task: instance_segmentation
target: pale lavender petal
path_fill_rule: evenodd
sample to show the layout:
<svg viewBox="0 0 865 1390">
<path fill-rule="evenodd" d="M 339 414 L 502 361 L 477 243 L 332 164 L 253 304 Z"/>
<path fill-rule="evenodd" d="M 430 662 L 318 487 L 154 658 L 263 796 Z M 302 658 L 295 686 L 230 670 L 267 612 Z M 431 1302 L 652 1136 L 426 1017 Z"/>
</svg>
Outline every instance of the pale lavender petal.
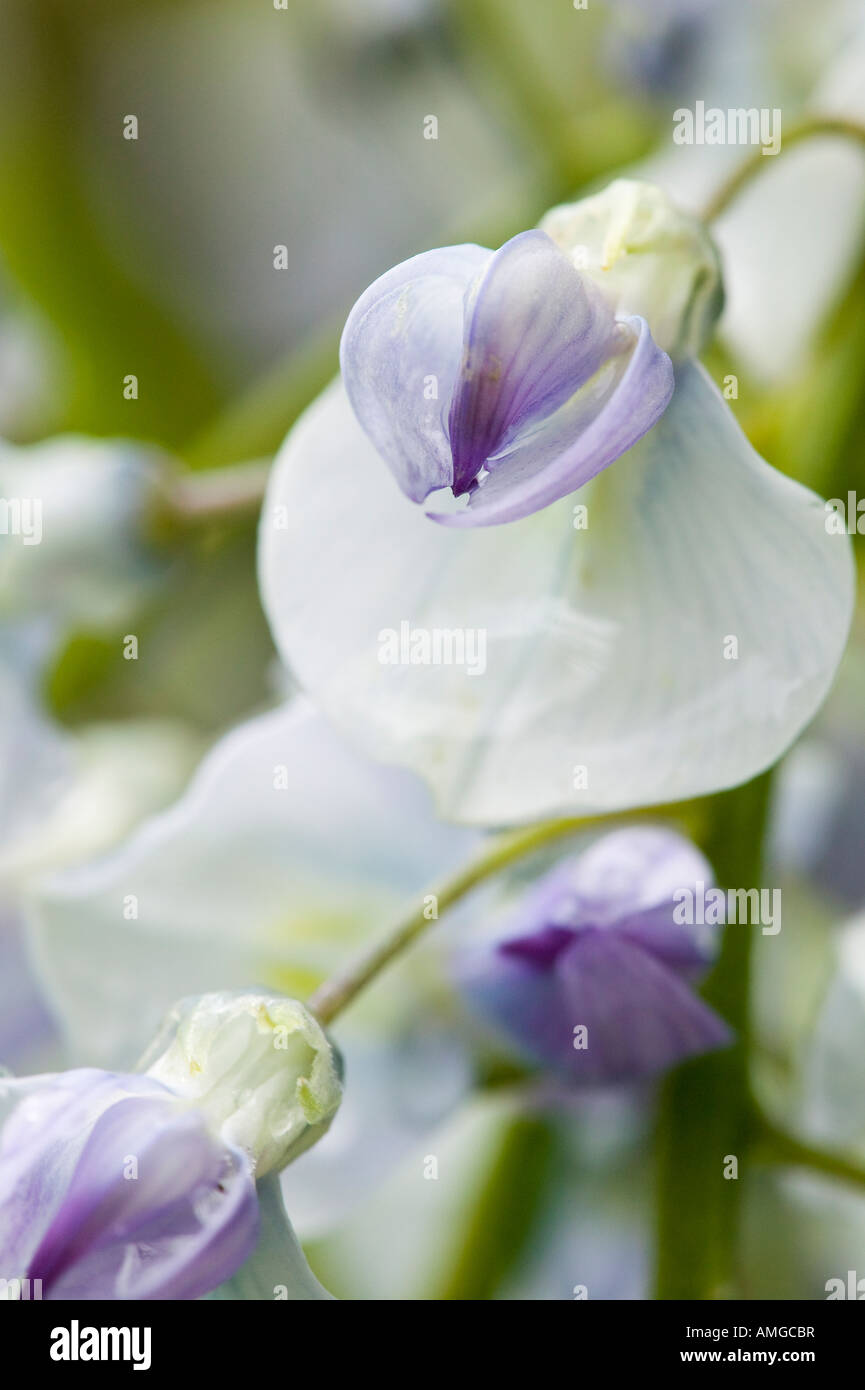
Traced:
<svg viewBox="0 0 865 1390">
<path fill-rule="evenodd" d="M 425 252 L 395 267 L 372 284 L 353 307 L 343 331 L 340 352 L 342 374 L 351 404 L 360 424 L 393 473 L 402 491 L 414 501 L 423 501 L 432 490 L 451 485 L 454 470 L 445 422 L 461 361 L 465 291 L 473 276 L 492 256 L 490 250 L 469 244 Z"/>
<path fill-rule="evenodd" d="M 631 826 L 603 835 L 572 863 L 572 885 L 581 903 L 582 921 L 596 925 L 614 925 L 624 935 L 646 947 L 672 967 L 690 972 L 704 970 L 715 955 L 717 933 L 711 929 L 677 921 L 674 915 L 684 890 L 694 893 L 714 882 L 713 870 L 703 854 L 685 837 L 664 827 Z"/>
<path fill-rule="evenodd" d="M 257 1240 L 258 1216 L 254 1184 L 245 1155 L 226 1147 L 210 1133 L 202 1116 L 147 1078 L 81 1071 L 19 1083 L 21 1098 L 0 1134 L 0 1246 L 3 1261 L 15 1274 L 41 1280 L 44 1299 L 194 1299 L 221 1283 L 247 1258 Z"/>
<path fill-rule="evenodd" d="M 613 312 L 587 277 L 583 278 L 545 232 L 534 230 L 516 235 L 491 257 L 467 290 L 462 363 L 449 415 L 449 434 L 453 460 L 453 486 L 456 496 L 466 492 L 487 460 L 511 443 L 520 430 L 550 416 L 592 378 L 617 348 L 618 332 Z"/>
<path fill-rule="evenodd" d="M 582 899 L 595 905 L 596 924 L 630 918 L 662 903 L 671 901 L 677 889 L 713 880 L 713 872 L 707 859 L 691 840 L 673 830 L 658 826 L 633 825 L 614 830 L 597 838 L 582 854 L 572 860 L 572 883 Z M 606 915 L 600 921 L 596 915 L 603 910 Z"/>
<path fill-rule="evenodd" d="M 521 519 L 576 491 L 622 455 L 650 430 L 665 410 L 673 394 L 673 369 L 669 357 L 654 343 L 645 320 L 632 318 L 620 321 L 619 330 L 632 332 L 630 349 L 610 358 L 595 378 L 574 399 L 561 406 L 544 428 L 532 430 L 499 460 L 490 460 L 490 471 L 470 494 L 466 509 L 445 513 L 428 513 L 433 520 L 450 527 L 470 527 L 500 524 Z"/>
<path fill-rule="evenodd" d="M 643 946 L 672 967 L 689 973 L 706 969 L 714 954 L 716 932 L 675 921 L 679 890 L 697 891 L 700 882 L 707 886 L 713 882 L 713 872 L 707 860 L 688 839 L 666 828 L 636 826 L 619 829 L 599 838 L 581 854 L 562 860 L 524 894 L 502 933 L 509 951 L 525 938 L 531 942 L 542 931 L 559 928 L 575 930 L 592 927 L 615 929 Z M 526 946 L 530 954 L 537 948 Z"/>
<path fill-rule="evenodd" d="M 59 1209 L 82 1148 L 96 1120 L 108 1105 L 131 1094 L 151 1096 L 164 1091 L 148 1078 L 124 1078 L 89 1068 L 23 1078 L 0 1077 L 0 1263 L 0 1277 L 14 1277 L 9 1270 L 26 1271 L 33 1253 Z"/>
</svg>

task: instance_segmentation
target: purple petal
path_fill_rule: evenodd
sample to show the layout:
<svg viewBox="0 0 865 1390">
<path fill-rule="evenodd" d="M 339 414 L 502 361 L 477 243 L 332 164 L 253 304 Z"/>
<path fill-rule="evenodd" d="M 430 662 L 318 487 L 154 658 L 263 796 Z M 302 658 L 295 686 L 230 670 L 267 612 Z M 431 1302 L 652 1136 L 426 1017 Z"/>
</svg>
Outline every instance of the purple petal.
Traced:
<svg viewBox="0 0 865 1390">
<path fill-rule="evenodd" d="M 604 835 L 573 863 L 573 887 L 582 902 L 583 919 L 598 926 L 609 925 L 674 968 L 693 974 L 704 970 L 714 957 L 717 932 L 678 922 L 674 915 L 682 889 L 694 892 L 699 884 L 712 885 L 714 878 L 712 868 L 700 851 L 686 837 L 663 827 L 632 826 Z"/>
<path fill-rule="evenodd" d="M 0 1135 L 0 1247 L 11 1270 L 42 1281 L 44 1298 L 124 1299 L 197 1298 L 229 1277 L 249 1255 L 257 1240 L 258 1217 L 254 1183 L 245 1156 L 222 1145 L 209 1131 L 202 1116 L 146 1077 L 117 1077 L 93 1070 L 17 1083 L 22 1097 Z M 134 1159 L 138 1176 L 129 1176 Z"/>
<path fill-rule="evenodd" d="M 556 970 L 560 1016 L 570 1020 L 570 1068 L 574 1075 L 595 1080 L 619 1080 L 656 1074 L 688 1057 L 729 1044 L 733 1037 L 726 1025 L 677 974 L 643 948 L 611 931 L 581 933 L 570 950 L 561 957 Z M 580 1023 L 588 1027 L 588 1047 L 582 1053 L 573 1048 L 573 1028 Z"/>
<path fill-rule="evenodd" d="M 525 893 L 503 931 L 504 945 L 516 949 L 522 939 L 531 939 L 550 929 L 580 930 L 593 927 L 614 930 L 643 946 L 672 967 L 693 974 L 706 968 L 714 954 L 716 932 L 676 922 L 677 891 L 713 883 L 713 873 L 707 860 L 688 839 L 666 828 L 634 826 L 616 830 L 599 838 L 581 854 L 562 860 Z"/>
<path fill-rule="evenodd" d="M 653 1075 L 695 1054 L 728 1044 L 732 1036 L 724 1023 L 678 975 L 639 946 L 608 930 L 590 930 L 578 933 L 569 948 L 560 954 L 553 969 L 544 973 L 500 952 L 481 967 L 479 960 L 463 981 L 473 1005 L 515 1042 L 525 1055 L 578 1083 L 601 1084 L 630 1081 Z M 586 1047 L 575 1047 L 575 1029 L 586 1028 Z"/>
<path fill-rule="evenodd" d="M 520 430 L 550 416 L 582 387 L 617 349 L 617 329 L 613 312 L 592 284 L 579 274 L 546 234 L 535 229 L 514 237 L 490 258 L 467 291 L 462 364 L 449 415 L 449 434 L 453 459 L 453 488 L 458 496 L 467 490 L 487 460 L 507 446 Z"/>
<path fill-rule="evenodd" d="M 511 938 L 501 943 L 498 948 L 503 955 L 514 958 L 541 970 L 550 969 L 558 958 L 572 943 L 575 933 L 572 929 L 554 925 L 550 925 L 521 937 Z"/>
<path fill-rule="evenodd" d="M 500 524 L 523 518 L 574 492 L 622 455 L 651 429 L 669 404 L 673 391 L 673 369 L 669 357 L 654 343 L 645 320 L 633 318 L 618 322 L 631 328 L 630 348 L 609 359 L 593 380 L 555 412 L 544 428 L 529 430 L 524 438 L 517 437 L 511 450 L 489 463 L 490 471 L 470 494 L 468 507 L 460 511 L 427 514 L 434 520 L 449 527 L 468 527 Z"/>
<path fill-rule="evenodd" d="M 461 360 L 465 290 L 475 274 L 491 257 L 491 251 L 472 244 L 429 251 L 402 263 L 375 281 L 355 304 L 345 325 L 340 348 L 341 368 L 348 396 L 359 422 L 395 476 L 400 487 L 413 501 L 420 502 L 433 490 L 452 484 L 453 466 L 445 422 Z"/>
<path fill-rule="evenodd" d="M 671 902 L 677 889 L 694 886 L 698 881 L 710 882 L 713 878 L 711 867 L 705 857 L 689 839 L 666 827 L 634 825 L 614 830 L 597 838 L 584 852 L 572 861 L 571 879 L 575 890 L 586 902 L 596 905 L 594 910 L 605 914 L 596 924 L 633 917 L 660 904 Z"/>
</svg>

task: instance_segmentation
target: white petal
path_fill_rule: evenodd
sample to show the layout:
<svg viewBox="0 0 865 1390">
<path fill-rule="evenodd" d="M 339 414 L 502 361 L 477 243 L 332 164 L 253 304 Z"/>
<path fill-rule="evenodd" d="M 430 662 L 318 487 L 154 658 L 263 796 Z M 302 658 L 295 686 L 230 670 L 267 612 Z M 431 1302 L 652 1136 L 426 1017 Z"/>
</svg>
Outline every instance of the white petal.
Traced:
<svg viewBox="0 0 865 1390">
<path fill-rule="evenodd" d="M 757 177 L 745 187 L 711 229 L 724 266 L 725 305 L 718 331 L 755 379 L 772 385 L 807 364 L 809 347 L 853 274 L 861 249 L 865 196 L 865 159 L 858 143 L 838 134 L 813 137 L 792 149 L 784 150 L 785 109 L 782 116 L 780 157 L 766 156 Z M 658 183 L 683 207 L 699 212 L 742 161 L 744 152 L 731 145 L 667 145 L 632 170 L 632 176 Z M 865 24 L 862 20 L 821 76 L 804 113 L 809 118 L 840 118 L 861 123 L 865 118 Z M 750 98 L 745 90 L 729 105 L 747 107 Z"/>
<path fill-rule="evenodd" d="M 7 625 L 0 635 L 0 833 L 0 856 L 6 854 L 13 836 L 26 836 L 37 831 L 54 805 L 58 794 L 69 783 L 73 765 L 73 739 L 50 721 L 42 709 L 39 691 L 39 668 L 44 650 L 39 631 Z"/>
<path fill-rule="evenodd" d="M 231 1278 L 206 1297 L 210 1300 L 316 1301 L 333 1299 L 313 1274 L 287 1216 L 276 1175 L 268 1175 L 257 1184 L 261 1221 L 261 1232 L 256 1250 Z"/>
<path fill-rule="evenodd" d="M 744 193 L 718 222 L 715 233 L 725 264 L 726 304 L 719 330 L 734 352 L 757 379 L 771 383 L 802 367 L 809 345 L 854 272 L 865 211 L 865 161 L 862 151 L 838 136 L 814 139 L 786 154 Z"/>
<path fill-rule="evenodd" d="M 410 901 L 467 855 L 475 837 L 435 822 L 423 785 L 405 773 L 376 767 L 359 758 L 310 710 L 301 705 L 272 712 L 241 726 L 214 748 L 180 802 L 143 825 L 128 841 L 99 861 L 56 874 L 34 893 L 30 906 L 39 969 L 78 1056 L 112 1065 L 131 1065 L 146 1046 L 168 1008 L 181 996 L 266 983 L 302 998 Z"/>
<path fill-rule="evenodd" d="M 143 516 L 156 493 L 158 454 L 128 440 L 103 441 L 73 436 L 61 436 L 22 449 L 0 441 L 0 497 L 17 502 L 6 533 L 0 531 L 0 579 L 2 583 L 2 611 L 49 617 L 60 623 L 86 622 L 90 627 L 117 622 L 157 568 L 143 545 Z"/>
<path fill-rule="evenodd" d="M 649 435 L 585 489 L 517 523 L 464 533 L 437 526 L 402 496 L 360 429 L 337 383 L 310 408 L 286 441 L 274 469 L 260 534 L 260 575 L 264 603 L 278 647 L 300 682 L 336 724 L 372 756 L 413 767 L 429 781 L 443 815 L 469 823 L 500 824 L 560 813 L 607 811 L 689 797 L 744 782 L 777 759 L 812 716 L 827 692 L 846 640 L 852 605 L 852 563 L 846 539 L 826 534 L 824 505 L 811 493 L 773 470 L 756 455 L 701 367 L 682 367 L 672 403 Z M 439 663 L 403 663 L 402 624 L 428 634 L 415 656 L 435 656 L 433 633 L 457 630 L 465 645 L 439 643 Z M 574 530 L 574 506 L 588 503 L 589 529 Z M 738 640 L 738 658 L 724 659 L 728 637 Z M 586 768 L 587 786 L 574 790 L 577 768 Z"/>
<path fill-rule="evenodd" d="M 115 844 L 146 816 L 161 808 L 180 792 L 201 752 L 201 739 L 180 722 L 153 718 L 87 725 L 73 736 L 46 724 L 43 729 L 41 749 L 54 775 L 44 786 L 39 817 L 15 826 L 0 842 L 0 883 L 15 882 L 97 855 Z M 28 765 L 27 789 L 34 795 L 39 785 Z M 21 725 L 14 725 L 9 732 L 20 740 Z M 18 806 L 26 789 L 18 788 Z"/>
<path fill-rule="evenodd" d="M 810 1136 L 837 1148 L 865 1151 L 865 1092 L 862 1085 L 862 1055 L 865 1044 L 865 914 L 846 922 L 836 938 L 835 971 L 820 1009 L 813 1035 L 803 1053 L 804 1079 L 801 1123 Z"/>
</svg>

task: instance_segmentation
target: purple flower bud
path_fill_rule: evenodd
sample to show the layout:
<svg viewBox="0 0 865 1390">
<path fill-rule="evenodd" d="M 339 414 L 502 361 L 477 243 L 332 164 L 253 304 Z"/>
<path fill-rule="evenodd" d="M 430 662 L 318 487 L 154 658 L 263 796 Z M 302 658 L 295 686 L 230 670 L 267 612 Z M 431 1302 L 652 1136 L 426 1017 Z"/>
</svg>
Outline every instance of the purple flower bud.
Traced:
<svg viewBox="0 0 865 1390">
<path fill-rule="evenodd" d="M 708 864 L 690 843 L 671 831 L 630 827 L 606 835 L 581 856 L 561 862 L 525 895 L 505 934 L 490 945 L 467 952 L 458 966 L 459 979 L 473 1007 L 510 1038 L 529 1059 L 551 1067 L 573 1082 L 597 1084 L 634 1080 L 662 1071 L 689 1056 L 728 1044 L 732 1036 L 723 1021 L 693 992 L 692 983 L 711 961 L 713 941 L 709 931 L 676 923 L 676 892 L 712 879 Z"/>
<path fill-rule="evenodd" d="M 409 498 L 422 503 L 431 492 L 449 486 L 456 497 L 468 494 L 468 508 L 428 515 L 448 526 L 490 525 L 516 520 L 568 495 L 614 461 L 646 433 L 665 410 L 674 389 L 671 361 L 656 344 L 643 317 L 618 315 L 591 278 L 580 273 L 544 231 L 521 232 L 495 252 L 471 244 L 440 249 L 414 257 L 385 274 L 361 296 L 348 318 L 341 343 L 341 362 L 346 388 L 357 418 Z"/>
<path fill-rule="evenodd" d="M 6 1280 L 29 1279 L 44 1299 L 194 1299 L 213 1289 L 235 1272 L 256 1246 L 259 1219 L 255 1188 L 247 1158 L 212 1134 L 203 1115 L 151 1078 L 84 1069 L 53 1075 L 0 1080 L 0 1114 L 5 1120 L 0 1136 L 0 1277 Z"/>
</svg>

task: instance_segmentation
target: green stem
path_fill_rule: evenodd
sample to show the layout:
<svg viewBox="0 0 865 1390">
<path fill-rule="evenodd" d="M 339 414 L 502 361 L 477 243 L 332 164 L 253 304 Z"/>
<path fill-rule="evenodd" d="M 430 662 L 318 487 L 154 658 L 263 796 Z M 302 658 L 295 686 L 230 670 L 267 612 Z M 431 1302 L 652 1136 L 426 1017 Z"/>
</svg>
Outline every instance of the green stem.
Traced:
<svg viewBox="0 0 865 1390">
<path fill-rule="evenodd" d="M 651 818 L 673 820 L 694 830 L 708 803 L 702 798 L 686 803 L 664 804 L 627 813 L 619 812 L 570 817 L 542 822 L 529 827 L 502 833 L 487 840 L 481 852 L 444 884 L 423 897 L 422 904 L 414 908 L 365 953 L 345 970 L 321 985 L 306 1003 L 322 1023 L 328 1023 L 349 1004 L 363 988 L 435 923 L 442 914 L 480 884 L 511 865 L 545 847 L 599 825 L 628 820 Z M 431 916 L 427 905 L 433 901 L 435 914 Z"/>
<path fill-rule="evenodd" d="M 819 1148 L 786 1133 L 764 1118 L 759 1117 L 754 1136 L 754 1158 L 774 1165 L 798 1167 L 817 1172 L 865 1190 L 865 1164 L 849 1157 Z"/>
<path fill-rule="evenodd" d="M 709 1299 L 725 1296 L 734 1283 L 740 1209 L 740 1181 L 723 1175 L 730 1156 L 737 1158 L 739 1172 L 744 1169 L 754 1137 L 749 1081 L 750 1026 L 749 1021 L 752 926 L 730 924 L 724 930 L 720 957 L 703 990 L 706 1000 L 726 1019 L 736 1036 L 733 1046 L 686 1063 L 669 1077 L 662 1091 L 657 1128 L 657 1221 L 656 1296 L 661 1299 Z M 716 818 L 706 850 L 722 887 L 757 887 L 761 880 L 761 856 L 770 780 L 765 774 L 752 783 L 716 798 Z"/>
<path fill-rule="evenodd" d="M 571 817 L 543 822 L 526 828 L 500 834 L 487 841 L 483 850 L 454 876 L 429 894 L 374 945 L 343 972 L 323 983 L 306 1003 L 322 1023 L 328 1023 L 348 1006 L 360 991 L 437 921 L 441 915 L 480 884 L 511 865 L 545 847 L 598 825 L 615 821 L 651 818 L 680 820 L 698 817 L 705 803 L 698 800 L 692 802 L 654 806 L 630 813 L 603 813 L 593 816 Z M 431 916 L 427 906 L 432 900 L 436 914 Z"/>
<path fill-rule="evenodd" d="M 804 120 L 784 134 L 779 153 L 815 136 L 841 136 L 857 142 L 865 148 L 865 127 L 854 122 L 838 118 L 816 117 Z M 724 212 L 753 177 L 768 167 L 764 150 L 758 150 L 740 165 L 732 175 L 715 193 L 702 213 L 702 220 L 707 223 L 714 221 Z"/>
<path fill-rule="evenodd" d="M 306 1003 L 322 1023 L 328 1023 L 350 1003 L 363 988 L 435 923 L 439 916 L 483 882 L 517 861 L 552 843 L 586 829 L 604 818 L 599 817 L 574 817 L 545 822 L 528 828 L 494 837 L 480 854 L 450 879 L 425 897 L 421 905 L 413 909 L 368 952 L 359 958 L 342 973 L 323 983 Z M 431 916 L 426 903 L 434 901 L 436 916 Z"/>
<path fill-rule="evenodd" d="M 536 1230 L 546 1205 L 554 1177 L 558 1169 L 556 1133 L 550 1121 L 542 1117 L 520 1116 L 507 1125 L 489 1172 L 474 1203 L 454 1265 L 437 1299 L 447 1301 L 487 1301 L 494 1298 L 509 1273 L 514 1269 Z"/>
</svg>

